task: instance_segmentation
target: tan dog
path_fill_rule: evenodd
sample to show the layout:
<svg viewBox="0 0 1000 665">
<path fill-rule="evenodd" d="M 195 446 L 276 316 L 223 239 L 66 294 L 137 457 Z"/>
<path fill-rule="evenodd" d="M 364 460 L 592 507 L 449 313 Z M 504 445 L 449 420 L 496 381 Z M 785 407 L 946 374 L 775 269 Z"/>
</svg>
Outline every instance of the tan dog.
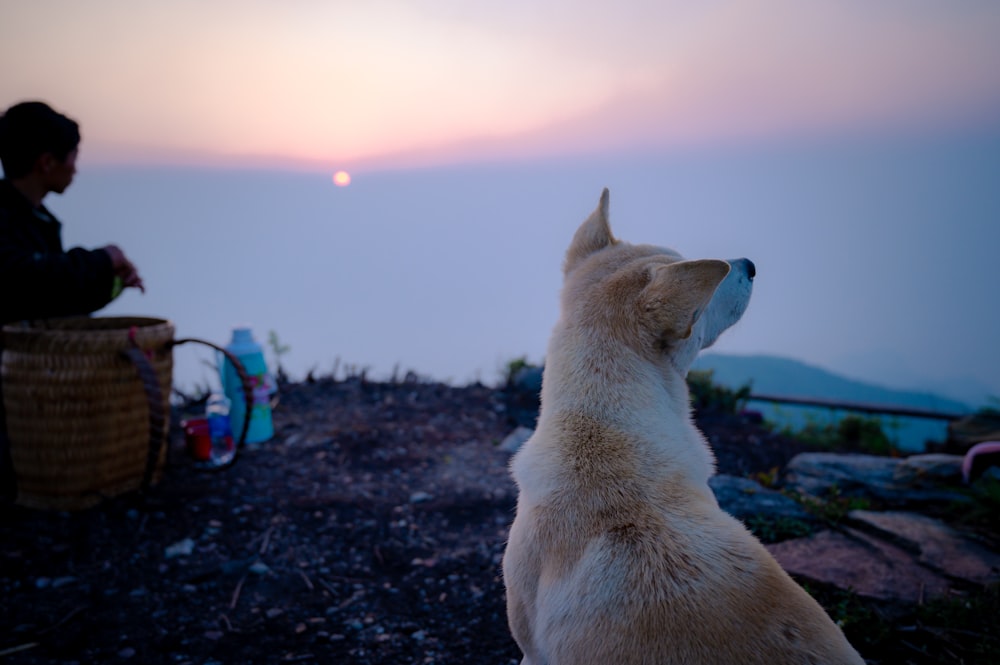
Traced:
<svg viewBox="0 0 1000 665">
<path fill-rule="evenodd" d="M 547 349 L 542 392 L 542 407 L 536 431 L 512 461 L 512 473 L 519 487 L 518 507 L 503 562 L 510 628 L 524 655 L 522 665 L 809 664 L 864 663 L 823 609 L 797 585 L 741 523 L 720 509 L 706 481 L 714 471 L 714 457 L 691 419 L 686 374 L 695 356 L 742 316 L 749 300 L 755 269 L 748 259 L 687 261 L 671 250 L 621 242 L 612 236 L 608 221 L 608 192 L 604 189 L 599 206 L 576 233 L 565 260 L 561 312 Z"/>
</svg>

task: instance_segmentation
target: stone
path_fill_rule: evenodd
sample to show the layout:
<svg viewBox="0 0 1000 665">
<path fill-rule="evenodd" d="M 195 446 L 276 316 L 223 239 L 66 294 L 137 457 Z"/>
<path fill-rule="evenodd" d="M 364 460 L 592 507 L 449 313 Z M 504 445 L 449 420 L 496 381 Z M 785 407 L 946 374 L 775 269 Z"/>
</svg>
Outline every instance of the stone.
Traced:
<svg viewBox="0 0 1000 665">
<path fill-rule="evenodd" d="M 961 477 L 961 457 L 948 455 L 921 455 L 908 458 L 894 458 L 860 454 L 802 453 L 793 458 L 786 467 L 783 484 L 788 489 L 819 497 L 823 497 L 835 491 L 842 496 L 870 498 L 893 507 L 901 507 L 969 501 L 969 497 L 946 479 Z"/>
<path fill-rule="evenodd" d="M 978 480 L 978 482 L 1000 482 L 1000 467 L 993 466 L 995 467 L 990 467 L 985 470 Z"/>
<path fill-rule="evenodd" d="M 1000 440 L 1000 412 L 985 411 L 972 414 L 955 421 L 950 422 L 947 427 L 948 435 L 946 446 L 948 450 L 963 454 L 974 445 L 981 442 Z"/>
<path fill-rule="evenodd" d="M 962 456 L 946 454 L 920 454 L 900 459 L 894 473 L 894 480 L 898 483 L 904 483 L 912 487 L 925 487 L 950 484 L 956 486 L 962 482 Z"/>
<path fill-rule="evenodd" d="M 931 517 L 914 513 L 889 511 L 879 512 L 857 510 L 849 512 L 848 517 L 869 531 L 884 539 L 892 541 L 908 551 L 915 553 L 918 562 L 950 577 L 982 585 L 1000 581 L 1000 554 L 993 552 L 940 521 Z"/>
<path fill-rule="evenodd" d="M 789 518 L 809 521 L 812 517 L 795 500 L 779 492 L 769 489 L 750 479 L 721 474 L 709 478 L 709 485 L 722 509 L 739 519 L 757 516 L 777 518 Z"/>
<path fill-rule="evenodd" d="M 73 583 L 76 582 L 76 578 L 72 576 L 65 576 L 53 579 L 51 585 L 55 589 L 60 588 Z"/>
<path fill-rule="evenodd" d="M 417 491 L 410 494 L 410 503 L 415 504 L 420 503 L 424 503 L 430 501 L 434 498 L 430 493 L 423 491 Z"/>
<path fill-rule="evenodd" d="M 861 532 L 848 528 L 841 532 L 823 531 L 808 537 L 789 540 L 765 546 L 788 573 L 803 580 L 825 584 L 866 597 L 879 600 L 921 603 L 928 599 L 947 596 L 951 588 L 949 581 L 942 575 L 919 564 L 909 552 L 897 546 Z"/>
<path fill-rule="evenodd" d="M 506 436 L 499 446 L 501 450 L 513 454 L 517 452 L 522 446 L 534 433 L 534 429 L 524 426 L 517 426 L 511 433 Z"/>
<path fill-rule="evenodd" d="M 195 542 L 188 537 L 165 548 L 165 558 L 169 559 L 184 556 L 188 556 L 193 553 L 195 546 Z"/>
<path fill-rule="evenodd" d="M 516 371 L 512 379 L 512 388 L 518 391 L 522 391 L 536 396 L 541 392 L 543 373 L 543 366 L 526 365 Z"/>
<path fill-rule="evenodd" d="M 265 575 L 270 572 L 270 568 L 263 562 L 257 561 L 248 568 L 249 572 L 259 575 Z"/>
<path fill-rule="evenodd" d="M 784 475 L 784 487 L 815 496 L 822 496 L 828 493 L 835 485 L 842 494 L 874 484 L 886 485 L 891 483 L 898 461 L 892 458 L 878 456 L 855 454 L 846 455 L 831 453 L 801 453 L 793 458 L 787 465 Z"/>
</svg>

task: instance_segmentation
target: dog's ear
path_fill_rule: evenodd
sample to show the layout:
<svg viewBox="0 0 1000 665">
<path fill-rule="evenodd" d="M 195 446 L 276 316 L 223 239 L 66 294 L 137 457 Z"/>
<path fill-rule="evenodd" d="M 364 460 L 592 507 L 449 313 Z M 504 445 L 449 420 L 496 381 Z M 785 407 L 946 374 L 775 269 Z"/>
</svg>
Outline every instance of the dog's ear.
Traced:
<svg viewBox="0 0 1000 665">
<path fill-rule="evenodd" d="M 716 290 L 731 269 L 729 263 L 721 260 L 707 259 L 682 261 L 668 264 L 658 264 L 649 268 L 650 281 L 640 294 L 639 302 L 645 317 L 660 335 L 673 339 L 687 339 L 691 335 L 694 325 L 711 300 Z"/>
<path fill-rule="evenodd" d="M 578 263 L 591 254 L 617 242 L 612 235 L 608 219 L 609 199 L 609 190 L 604 187 L 598 206 L 576 231 L 572 242 L 567 252 L 564 264 L 564 274 L 568 274 Z"/>
</svg>

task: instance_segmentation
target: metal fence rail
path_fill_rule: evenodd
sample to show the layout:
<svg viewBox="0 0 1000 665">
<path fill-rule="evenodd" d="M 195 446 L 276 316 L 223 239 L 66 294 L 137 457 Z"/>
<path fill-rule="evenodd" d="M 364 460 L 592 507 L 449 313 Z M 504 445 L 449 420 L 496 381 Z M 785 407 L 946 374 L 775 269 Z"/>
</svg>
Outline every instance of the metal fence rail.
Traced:
<svg viewBox="0 0 1000 665">
<path fill-rule="evenodd" d="M 836 410 L 854 411 L 871 414 L 880 414 L 949 421 L 957 420 L 969 414 L 962 413 L 952 413 L 915 408 L 881 404 L 844 401 L 820 398 L 806 398 L 758 394 L 751 394 L 747 399 L 751 401 L 757 401 L 826 408 Z"/>
</svg>

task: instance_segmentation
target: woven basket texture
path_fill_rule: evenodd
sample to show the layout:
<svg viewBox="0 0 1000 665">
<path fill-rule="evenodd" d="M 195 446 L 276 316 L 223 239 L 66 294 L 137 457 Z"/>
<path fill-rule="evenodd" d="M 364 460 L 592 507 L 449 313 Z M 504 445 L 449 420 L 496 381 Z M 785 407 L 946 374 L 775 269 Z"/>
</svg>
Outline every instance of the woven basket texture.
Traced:
<svg viewBox="0 0 1000 665">
<path fill-rule="evenodd" d="M 139 489 L 148 465 L 150 445 L 150 410 L 146 391 L 134 363 L 122 354 L 130 345 L 130 330 L 134 328 L 134 339 L 151 363 L 162 393 L 164 413 L 168 414 L 173 365 L 171 342 L 175 333 L 173 323 L 161 319 L 138 317 L 82 317 L 34 322 L 27 326 L 11 325 L 3 327 L 2 387 L 13 464 L 18 486 L 18 504 L 34 508 L 53 510 L 81 510 L 106 498 Z M 158 481 L 166 456 L 166 445 L 161 450 L 152 482 Z M 164 442 L 169 434 L 169 417 L 162 423 Z"/>
</svg>

